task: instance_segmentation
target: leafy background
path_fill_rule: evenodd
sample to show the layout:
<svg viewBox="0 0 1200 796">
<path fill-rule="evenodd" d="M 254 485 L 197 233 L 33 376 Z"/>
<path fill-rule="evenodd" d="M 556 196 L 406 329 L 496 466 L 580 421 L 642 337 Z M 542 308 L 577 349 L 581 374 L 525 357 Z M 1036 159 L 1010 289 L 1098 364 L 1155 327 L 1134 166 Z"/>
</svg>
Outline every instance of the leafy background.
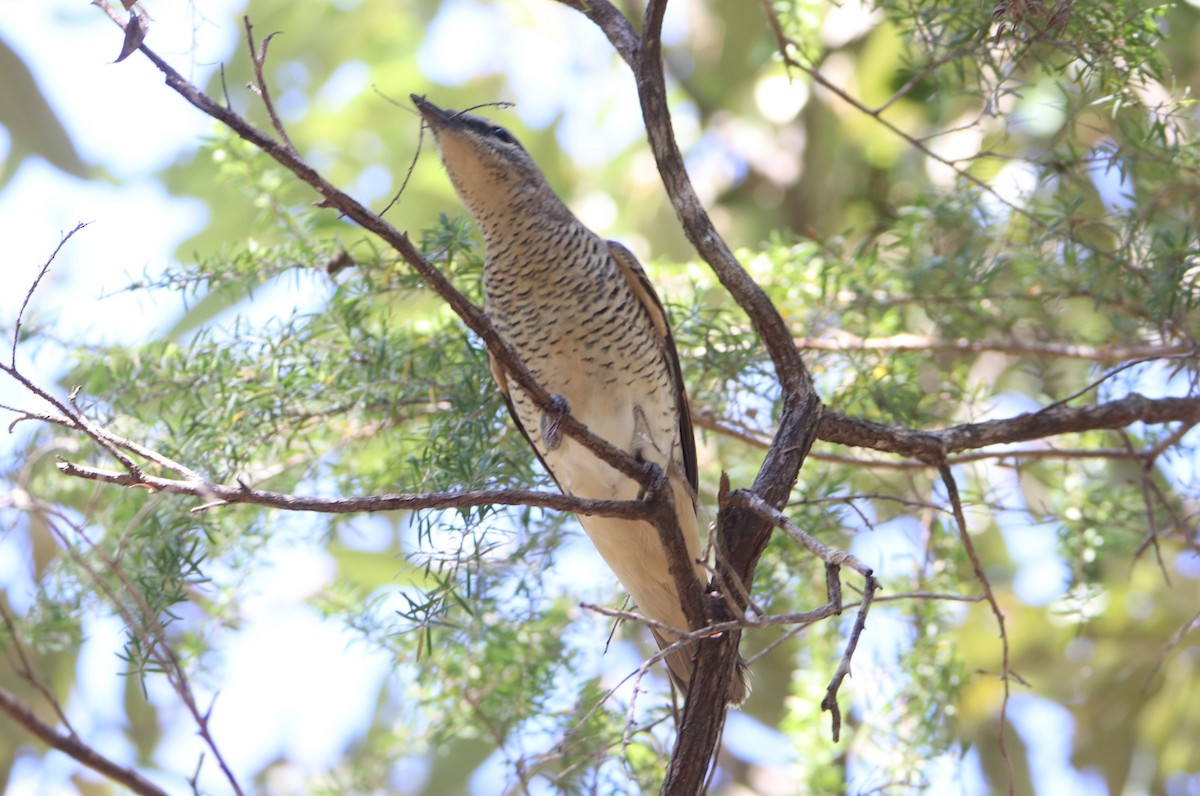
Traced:
<svg viewBox="0 0 1200 796">
<path fill-rule="evenodd" d="M 744 2 L 676 3 L 665 33 L 675 120 L 693 177 L 715 220 L 802 338 L 916 336 L 914 349 L 812 350 L 807 358 L 829 407 L 883 422 L 930 428 L 1011 415 L 1067 398 L 1129 361 L 1076 403 L 1127 395 L 1196 395 L 1197 297 L 1195 108 L 1197 9 L 1186 4 L 781 3 L 773 5 L 797 65 L 786 67 L 765 17 Z M 132 585 L 165 624 L 239 776 L 258 793 L 644 792 L 657 786 L 671 739 L 665 680 L 651 677 L 630 715 L 630 684 L 594 708 L 651 651 L 640 629 L 611 625 L 578 603 L 621 604 L 569 518 L 524 508 L 338 518 L 223 508 L 194 514 L 188 501 L 62 479 L 54 459 L 105 460 L 80 439 L 22 422 L 4 442 L 0 594 L 10 616 L 0 683 L 54 719 L 14 658 L 18 640 L 82 737 L 181 794 L 194 771 L 210 792 L 223 790 L 186 714 L 117 609 Z M 17 361 L 65 393 L 77 384 L 88 415 L 222 482 L 243 478 L 276 491 L 344 495 L 499 485 L 548 486 L 508 423 L 487 376 L 483 348 L 385 249 L 313 203 L 308 189 L 182 105 L 138 55 L 117 66 L 118 32 L 87 4 L 48 3 L 0 26 L 5 82 L 0 117 L 7 135 L 0 223 L 11 248 L 3 304 L 7 333 L 33 274 L 67 228 L 88 219 L 35 297 Z M 1196 432 L 1141 426 L 1050 440 L 1038 455 L 985 458 L 957 465 L 973 539 L 1006 615 L 1014 683 L 1001 755 L 1002 644 L 983 604 L 912 598 L 878 606 L 844 695 L 851 725 L 836 746 L 818 706 L 847 630 L 846 623 L 747 634 L 756 693 L 729 725 L 717 790 L 724 793 L 955 792 L 1015 792 L 1191 793 L 1200 787 Z M 585 222 L 640 253 L 672 313 L 694 404 L 743 430 L 742 438 L 701 431 L 702 478 L 710 504 L 720 471 L 748 484 L 775 410 L 769 366 L 746 323 L 683 241 L 644 144 L 631 78 L 583 17 L 551 2 L 230 3 L 153 6 L 150 45 L 216 94 L 225 86 L 233 106 L 265 126 L 240 38 L 243 12 L 271 42 L 268 75 L 291 136 L 312 165 L 379 209 L 399 190 L 418 144 L 417 122 L 402 99 L 415 90 L 453 108 L 510 99 L 517 107 L 485 111 L 512 128 Z M 889 593 L 978 594 L 934 470 L 821 444 L 801 474 L 791 513 L 807 531 L 873 565 Z M 477 299 L 481 248 L 427 143 L 402 196 L 388 214 Z M 0 778 L 14 794 L 112 790 L 0 721 Z M 805 610 L 823 601 L 820 567 L 781 537 L 762 561 L 754 598 L 770 613 Z M 932 346 L 928 341 L 1010 341 L 1090 349 L 1178 346 L 1176 356 L 1139 361 Z M 1150 467 L 1118 454 L 1168 443 Z M 95 564 L 120 556 L 124 582 Z M 1052 448 L 1109 452 L 1105 456 L 1044 455 Z M 4 404 L 30 403 L 6 383 Z M 354 267 L 329 267 L 344 250 Z"/>
</svg>

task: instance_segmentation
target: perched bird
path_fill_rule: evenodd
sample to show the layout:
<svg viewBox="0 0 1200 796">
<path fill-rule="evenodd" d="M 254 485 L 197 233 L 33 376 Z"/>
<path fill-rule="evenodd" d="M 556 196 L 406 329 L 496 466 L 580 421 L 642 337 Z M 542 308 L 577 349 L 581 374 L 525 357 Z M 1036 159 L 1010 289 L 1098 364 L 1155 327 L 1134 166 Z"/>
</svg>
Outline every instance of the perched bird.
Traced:
<svg viewBox="0 0 1200 796">
<path fill-rule="evenodd" d="M 482 232 L 486 245 L 484 280 L 487 314 L 498 332 L 518 354 L 538 383 L 594 434 L 642 460 L 655 462 L 667 473 L 683 538 L 692 561 L 700 555 L 695 441 L 677 353 L 664 310 L 638 261 L 625 246 L 599 238 L 579 221 L 553 191 L 530 156 L 507 130 L 479 116 L 443 110 L 417 94 L 411 97 L 433 134 L 451 181 Z M 492 358 L 491 369 L 515 422 L 563 493 L 585 499 L 638 500 L 640 486 L 558 429 L 561 415 L 542 412 Z M 687 621 L 656 529 L 648 522 L 597 516 L 578 517 L 593 544 L 646 617 L 686 631 Z M 677 649 L 665 656 L 672 679 L 685 692 L 692 668 L 692 649 Z M 748 692 L 744 666 L 740 663 L 727 700 L 740 705 Z M 678 639 L 674 634 L 651 628 L 661 649 Z M 697 563 L 693 571 L 701 585 L 707 583 L 706 569 Z"/>
</svg>

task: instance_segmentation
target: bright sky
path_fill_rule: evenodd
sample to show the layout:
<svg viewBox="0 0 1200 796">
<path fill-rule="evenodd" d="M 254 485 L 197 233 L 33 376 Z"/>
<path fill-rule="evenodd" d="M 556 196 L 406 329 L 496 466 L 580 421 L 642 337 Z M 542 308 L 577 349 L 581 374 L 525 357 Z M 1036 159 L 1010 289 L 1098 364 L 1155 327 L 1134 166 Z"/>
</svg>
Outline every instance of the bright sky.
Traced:
<svg viewBox="0 0 1200 796">
<path fill-rule="evenodd" d="M 211 129 L 210 122 L 163 87 L 160 75 L 139 56 L 113 66 L 121 35 L 101 13 L 83 1 L 24 3 L 20 13 L 0 15 L 0 37 L 20 52 L 87 161 L 113 177 L 109 180 L 78 181 L 39 161 L 27 162 L 0 196 L 0 239 L 6 242 L 0 317 L 12 319 L 34 273 L 65 233 L 79 221 L 91 222 L 66 249 L 35 299 L 34 315 L 68 341 L 149 340 L 162 333 L 181 309 L 175 303 L 150 304 L 144 296 L 110 295 L 143 269 L 156 270 L 170 260 L 178 243 L 207 222 L 202 204 L 169 196 L 150 174 L 191 148 Z M 294 532 L 276 542 L 252 583 L 259 596 L 248 602 L 245 628 L 224 640 L 225 662 L 220 683 L 198 684 L 205 699 L 207 687 L 220 686 L 212 726 L 233 767 L 244 776 L 283 755 L 299 770 L 280 769 L 272 793 L 295 793 L 300 773 L 330 767 L 370 711 L 392 661 L 348 645 L 349 633 L 318 618 L 302 601 L 330 580 L 334 566 L 299 521 Z M 450 0 L 433 23 L 419 62 L 428 76 L 452 84 L 486 71 L 506 71 L 523 121 L 538 128 L 565 112 L 559 141 L 585 166 L 642 135 L 630 78 L 622 71 L 611 72 L 607 46 L 591 25 L 575 14 L 557 31 L 519 29 L 519 47 L 493 34 L 502 5 Z M 114 653 L 122 644 L 121 626 L 110 618 L 91 623 L 69 712 L 78 730 L 117 760 L 132 761 L 134 752 L 122 738 L 121 666 Z M 1017 728 L 1038 740 L 1039 793 L 1103 792 L 1069 768 L 1070 718 L 1062 710 L 1030 696 L 1012 707 Z M 177 65 L 217 63 L 231 52 L 236 31 L 231 25 L 195 24 L 190 3 L 161 3 L 154 6 L 153 47 Z M 178 715 L 156 762 L 173 776 L 153 775 L 169 791 L 183 792 L 179 775 L 193 772 L 200 749 L 191 722 Z M 26 759 L 17 766 L 9 794 L 74 794 L 69 778 L 77 766 L 60 756 L 49 755 L 45 767 Z M 903 520 L 878 527 L 856 552 L 882 572 L 913 553 L 916 533 Z M 730 717 L 729 744 L 746 757 L 763 761 L 786 755 L 784 740 L 741 714 Z M 594 567 L 590 548 L 578 538 L 560 555 L 558 579 L 576 587 Z M 886 664 L 901 628 L 888 632 L 881 621 L 864 640 L 864 653 L 878 665 Z M 962 769 L 945 760 L 946 782 L 956 793 L 972 793 L 979 781 L 972 752 Z M 12 536 L 0 536 L 0 578 L 9 584 L 16 575 L 12 563 L 28 555 Z M 581 79 L 592 81 L 624 109 L 597 119 L 594 104 L 578 88 Z M 209 20 L 230 20 L 241 2 L 216 0 L 203 7 Z M 477 794 L 496 793 L 497 756 L 473 783 Z M 58 376 L 63 364 L 47 354 L 29 365 L 43 379 Z M 33 406 L 11 383 L 0 381 L 0 403 Z M 668 16 L 667 39 L 686 37 L 686 21 L 675 13 Z M 161 680 L 150 678 L 151 693 L 164 705 L 174 701 Z M 617 650 L 607 666 L 633 668 L 628 651 Z M 214 792 L 223 792 L 209 762 L 203 782 Z M 778 96 L 765 95 L 764 105 L 779 108 Z M 859 665 L 855 675 L 869 678 L 871 666 Z M 284 310 L 296 296 L 276 296 Z M 545 69 L 545 63 L 570 64 L 570 69 Z M 420 779 L 418 764 L 402 772 Z M 772 82 L 763 91 L 786 89 Z"/>
</svg>

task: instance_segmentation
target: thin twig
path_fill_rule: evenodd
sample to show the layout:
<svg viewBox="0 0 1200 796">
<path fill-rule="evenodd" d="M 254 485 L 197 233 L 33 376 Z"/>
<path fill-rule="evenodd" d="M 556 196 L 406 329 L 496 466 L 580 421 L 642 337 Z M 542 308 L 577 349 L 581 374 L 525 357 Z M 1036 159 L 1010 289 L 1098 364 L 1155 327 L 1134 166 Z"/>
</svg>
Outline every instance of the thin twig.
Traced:
<svg viewBox="0 0 1200 796">
<path fill-rule="evenodd" d="M 93 425 L 93 429 L 115 447 L 134 454 L 179 475 L 186 480 L 204 480 L 198 473 L 185 465 L 129 439 L 121 437 L 102 427 Z M 60 426 L 74 430 L 80 430 L 77 418 L 73 416 L 58 415 L 16 408 L 0 404 L 1 409 L 19 414 L 9 425 L 9 431 L 19 422 L 34 420 Z"/>
<path fill-rule="evenodd" d="M 1200 610 L 1178 628 L 1160 651 L 1154 666 L 1145 678 L 1142 689 L 1143 694 L 1150 688 L 1153 678 L 1157 675 L 1166 659 L 1179 645 L 1187 634 L 1200 627 Z"/>
<path fill-rule="evenodd" d="M 872 570 L 851 554 L 831 548 L 805 532 L 785 515 L 748 490 L 736 490 L 728 494 L 727 500 L 732 505 L 739 505 L 759 514 L 778 527 L 828 565 L 846 566 L 865 577 L 872 576 Z"/>
<path fill-rule="evenodd" d="M 1055 401 L 1045 407 L 1042 411 L 1051 411 L 1059 407 L 1064 406 L 1097 388 L 1105 382 L 1122 372 L 1135 366 L 1160 359 L 1160 357 L 1137 359 L 1126 362 L 1109 370 L 1082 388 L 1061 399 Z"/>
<path fill-rule="evenodd" d="M 250 59 L 253 67 L 256 83 L 256 92 L 262 100 L 272 125 L 276 131 L 287 150 L 296 155 L 298 151 L 290 139 L 272 101 L 268 83 L 264 75 L 264 70 L 269 44 L 272 38 L 279 33 L 274 32 L 266 36 L 262 41 L 260 47 L 256 47 L 250 18 L 247 14 L 243 19 Z"/>
<path fill-rule="evenodd" d="M 1006 745 L 1005 734 L 1008 725 L 1007 712 L 1010 696 L 1010 682 L 1013 676 L 1009 662 L 1010 650 L 1005 617 L 993 592 L 990 582 L 985 573 L 970 536 L 956 482 L 948 465 L 939 466 L 939 474 L 946 488 L 960 539 L 973 568 L 974 574 L 982 589 L 984 598 L 988 604 L 997 622 L 1001 644 L 1002 658 L 1001 680 L 1003 689 L 1003 697 L 999 714 L 998 748 L 1006 767 L 1009 796 L 1013 796 L 1015 785 L 1012 764 Z"/>
<path fill-rule="evenodd" d="M 356 497 L 327 497 L 294 495 L 255 489 L 243 484 L 234 486 L 199 480 L 176 480 L 145 474 L 140 477 L 124 472 L 96 468 L 61 460 L 56 467 L 66 475 L 128 487 L 140 487 L 172 494 L 187 495 L 203 499 L 208 502 L 191 510 L 196 512 L 233 504 L 249 504 L 278 509 L 336 514 L 383 511 L 407 511 L 495 505 L 529 506 L 592 515 L 648 520 L 653 510 L 650 501 L 591 500 L 542 491 L 502 489 L 380 495 Z"/>
<path fill-rule="evenodd" d="M 840 738 L 841 716 L 837 698 L 838 691 L 845 677 L 850 674 L 851 662 L 859 640 L 865 628 L 867 615 L 876 590 L 880 587 L 872 574 L 867 574 L 862 600 L 851 632 L 848 638 L 845 650 L 837 668 L 827 688 L 826 694 L 821 704 L 822 710 L 831 712 L 832 738 L 836 743 Z"/>
<path fill-rule="evenodd" d="M 20 337 L 21 327 L 24 315 L 32 298 L 40 283 L 47 273 L 58 254 L 75 233 L 87 226 L 85 222 L 80 222 L 71 230 L 62 236 L 57 246 L 43 265 L 30 285 L 17 314 L 14 326 L 11 349 L 10 366 L 12 370 L 16 370 L 16 353 Z"/>
<path fill-rule="evenodd" d="M 413 174 L 424 144 L 424 132 L 426 127 L 423 122 L 418 128 L 418 137 L 412 158 L 405 172 L 405 175 L 400 186 L 395 194 L 385 207 L 378 212 L 381 217 L 385 216 L 398 202 L 406 189 L 409 182 Z"/>
<path fill-rule="evenodd" d="M 73 733 L 69 735 L 61 733 L 38 717 L 32 710 L 6 689 L 0 687 L 0 709 L 17 723 L 48 746 L 61 752 L 112 781 L 121 785 L 142 796 L 169 796 L 166 792 L 134 771 L 109 759 L 82 741 Z"/>
<path fill-rule="evenodd" d="M 18 674 L 33 686 L 57 715 L 59 721 L 69 732 L 73 737 L 77 734 L 64 712 L 59 701 L 45 683 L 37 675 L 26 653 L 25 648 L 14 622 L 8 610 L 6 601 L 0 598 L 0 616 L 8 632 L 10 642 L 17 656 L 19 663 L 17 670 Z"/>
</svg>

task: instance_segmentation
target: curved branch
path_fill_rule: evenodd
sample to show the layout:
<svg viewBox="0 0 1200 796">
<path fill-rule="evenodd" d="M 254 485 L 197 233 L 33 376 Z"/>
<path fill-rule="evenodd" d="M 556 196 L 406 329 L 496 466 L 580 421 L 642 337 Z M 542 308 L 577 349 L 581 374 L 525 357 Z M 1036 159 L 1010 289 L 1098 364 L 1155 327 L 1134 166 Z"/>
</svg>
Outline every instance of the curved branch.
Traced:
<svg viewBox="0 0 1200 796">
<path fill-rule="evenodd" d="M 641 41 L 626 17 L 608 0 L 557 0 L 562 4 L 581 13 L 599 27 L 622 58 L 632 68 L 636 68 Z"/>
<path fill-rule="evenodd" d="M 728 292 L 746 312 L 771 356 L 779 381 L 785 392 L 802 394 L 812 391 L 811 379 L 795 346 L 787 325 L 770 299 L 737 260 L 709 217 L 693 187 L 676 140 L 668 106 L 660 37 L 661 27 L 666 6 L 665 0 L 654 0 L 647 5 L 640 50 L 633 66 L 650 146 L 656 160 L 662 181 L 687 238 L 712 269 Z"/>
<path fill-rule="evenodd" d="M 628 22 L 604 0 L 594 5 L 591 0 L 565 0 L 597 23 L 633 69 L 650 146 L 665 188 L 686 235 L 732 297 L 747 314 L 771 356 L 784 395 L 781 422 L 752 490 L 772 507 L 784 504 L 815 437 L 822 408 L 807 370 L 785 322 L 770 299 L 743 268 L 715 228 L 693 188 L 675 138 L 668 106 L 660 36 L 667 0 L 652 0 L 647 4 L 639 47 L 631 45 Z M 740 631 L 735 630 L 699 641 L 679 734 L 661 793 L 700 793 L 724 725 L 727 707 L 723 700 L 735 671 Z M 748 599 L 756 563 L 772 534 L 773 524 L 746 508 L 732 508 L 718 515 L 717 582 L 739 583 L 743 588 L 734 596 L 735 608 Z M 709 624 L 726 619 L 731 609 L 720 599 L 708 603 Z"/>
</svg>

